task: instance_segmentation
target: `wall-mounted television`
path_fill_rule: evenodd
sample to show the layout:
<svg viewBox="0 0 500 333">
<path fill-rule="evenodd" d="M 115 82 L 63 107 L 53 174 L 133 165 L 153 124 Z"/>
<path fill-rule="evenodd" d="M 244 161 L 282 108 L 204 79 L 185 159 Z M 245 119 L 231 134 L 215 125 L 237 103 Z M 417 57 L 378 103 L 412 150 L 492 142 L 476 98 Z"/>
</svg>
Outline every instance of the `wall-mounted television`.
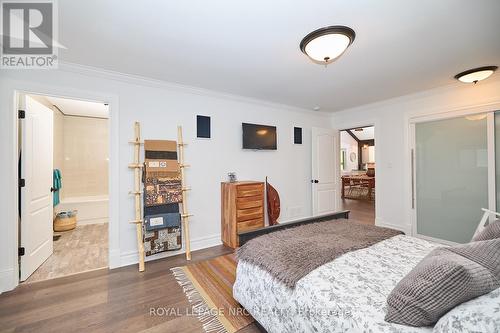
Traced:
<svg viewBox="0 0 500 333">
<path fill-rule="evenodd" d="M 277 140 L 276 127 L 272 126 L 260 125 L 256 124 L 242 123 L 243 135 L 243 149 L 264 150 L 277 150 Z"/>
</svg>

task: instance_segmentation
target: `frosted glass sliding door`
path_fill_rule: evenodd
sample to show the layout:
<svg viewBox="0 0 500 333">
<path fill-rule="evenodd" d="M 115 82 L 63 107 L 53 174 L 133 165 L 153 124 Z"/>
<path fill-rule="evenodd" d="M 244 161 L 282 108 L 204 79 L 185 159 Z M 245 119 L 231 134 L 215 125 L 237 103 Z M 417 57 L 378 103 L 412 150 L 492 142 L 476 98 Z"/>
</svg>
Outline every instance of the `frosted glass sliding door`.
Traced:
<svg viewBox="0 0 500 333">
<path fill-rule="evenodd" d="M 488 208 L 488 158 L 487 119 L 486 115 L 478 115 L 418 123 L 415 124 L 415 153 L 414 157 L 415 179 L 416 230 L 418 235 L 459 243 L 465 243 L 470 241 L 482 215 L 481 208 Z"/>
</svg>

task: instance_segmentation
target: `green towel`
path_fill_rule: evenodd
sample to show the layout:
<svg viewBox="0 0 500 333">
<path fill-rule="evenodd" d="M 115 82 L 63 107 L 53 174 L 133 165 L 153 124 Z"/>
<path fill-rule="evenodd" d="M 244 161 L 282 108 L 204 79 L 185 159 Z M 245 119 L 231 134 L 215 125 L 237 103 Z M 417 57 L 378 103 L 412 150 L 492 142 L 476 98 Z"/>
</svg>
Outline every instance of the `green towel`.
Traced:
<svg viewBox="0 0 500 333">
<path fill-rule="evenodd" d="M 62 182 L 61 171 L 58 169 L 54 169 L 53 172 L 53 190 L 54 188 L 53 195 L 53 207 L 57 206 L 60 202 L 60 196 L 59 194 L 62 187 Z"/>
</svg>

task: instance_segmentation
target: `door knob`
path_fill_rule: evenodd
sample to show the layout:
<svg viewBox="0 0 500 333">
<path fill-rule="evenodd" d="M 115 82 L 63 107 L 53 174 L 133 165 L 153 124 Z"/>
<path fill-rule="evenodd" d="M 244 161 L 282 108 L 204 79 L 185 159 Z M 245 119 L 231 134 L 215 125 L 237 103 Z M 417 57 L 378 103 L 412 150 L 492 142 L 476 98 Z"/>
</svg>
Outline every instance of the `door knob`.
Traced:
<svg viewBox="0 0 500 333">
<path fill-rule="evenodd" d="M 310 181 L 313 183 L 319 183 L 319 180 L 315 179 Z"/>
<path fill-rule="evenodd" d="M 55 190 L 52 186 L 50 189 L 51 192 L 55 192 L 56 190 L 56 188 Z"/>
</svg>

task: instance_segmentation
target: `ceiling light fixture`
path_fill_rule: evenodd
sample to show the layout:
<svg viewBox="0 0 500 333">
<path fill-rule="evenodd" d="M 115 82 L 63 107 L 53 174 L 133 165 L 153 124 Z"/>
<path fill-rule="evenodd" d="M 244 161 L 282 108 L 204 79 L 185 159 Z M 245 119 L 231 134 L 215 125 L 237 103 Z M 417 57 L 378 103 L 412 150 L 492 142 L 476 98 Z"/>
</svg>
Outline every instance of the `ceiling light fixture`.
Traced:
<svg viewBox="0 0 500 333">
<path fill-rule="evenodd" d="M 470 115 L 465 117 L 466 119 L 471 121 L 482 120 L 486 118 L 487 116 L 487 114 L 479 114 L 477 115 Z"/>
<path fill-rule="evenodd" d="M 499 67 L 495 66 L 483 66 L 485 67 L 481 67 L 473 69 L 468 70 L 455 75 L 455 79 L 465 83 L 472 83 L 476 84 L 477 82 L 485 79 L 492 75 L 497 69 Z"/>
<path fill-rule="evenodd" d="M 355 38 L 355 33 L 353 29 L 345 26 L 330 26 L 328 27 L 320 28 L 310 33 L 303 38 L 300 44 L 300 50 L 310 58 L 315 63 L 327 65 L 331 63 L 344 53 L 347 48 L 352 44 Z"/>
</svg>

